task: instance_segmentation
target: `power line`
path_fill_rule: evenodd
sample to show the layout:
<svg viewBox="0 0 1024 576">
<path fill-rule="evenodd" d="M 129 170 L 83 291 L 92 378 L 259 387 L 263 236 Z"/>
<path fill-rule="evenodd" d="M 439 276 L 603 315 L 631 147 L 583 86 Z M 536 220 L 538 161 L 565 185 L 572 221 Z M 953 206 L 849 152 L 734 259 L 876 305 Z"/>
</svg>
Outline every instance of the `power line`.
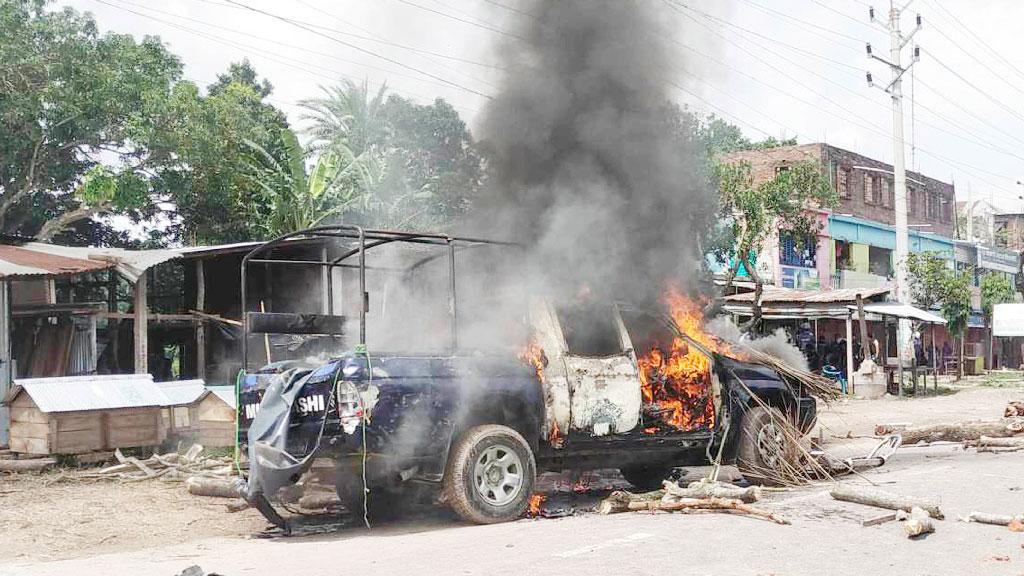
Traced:
<svg viewBox="0 0 1024 576">
<path fill-rule="evenodd" d="M 285 17 L 253 7 L 235 0 L 225 0 L 228 2 L 245 8 L 253 12 L 265 15 L 292 25 L 342 45 L 402 67 L 419 73 L 454 87 L 491 100 L 490 95 L 417 68 L 351 43 L 318 31 L 312 28 Z"/>
<path fill-rule="evenodd" d="M 460 57 L 424 49 L 396 42 L 380 37 L 372 37 L 341 30 L 315 23 L 296 19 L 289 20 L 312 28 L 362 40 L 390 46 L 416 53 L 433 56 L 445 59 L 487 68 L 502 70 L 507 70 L 499 65 L 476 61 Z M 214 0 L 193 0 L 211 5 L 246 11 L 245 7 L 218 2 Z M 352 23 L 333 16 L 333 18 L 354 27 L 359 28 Z"/>
<path fill-rule="evenodd" d="M 976 137 L 973 131 L 947 118 L 943 115 L 927 107 L 919 105 L 940 119 L 944 120 L 964 131 L 966 135 L 959 134 L 937 125 L 926 122 L 920 122 L 924 125 L 989 150 L 1019 159 L 1024 161 L 1024 156 L 991 145 Z M 845 86 L 812 69 L 802 65 L 754 41 L 747 36 L 746 40 L 760 49 L 775 55 L 798 68 L 864 100 L 868 101 L 871 105 L 886 108 L 885 105 Z M 785 46 L 791 46 L 776 39 L 767 37 L 733 24 L 691 7 L 678 0 L 671 0 L 673 3 L 725 25 L 730 26 Z M 763 62 L 765 62 L 748 51 L 747 53 Z M 730 40 L 724 39 L 734 45 L 743 49 Z M 827 99 L 824 95 L 814 92 L 820 96 Z M 835 61 L 825 58 L 829 61 L 835 63 Z M 846 65 L 849 68 L 859 69 Z M 793 48 L 801 51 L 803 49 Z"/>
<path fill-rule="evenodd" d="M 464 23 L 522 41 L 525 41 L 525 39 L 515 34 L 490 25 L 466 19 L 456 16 L 425 6 L 416 3 L 409 0 L 395 0 L 398 2 L 456 21 Z"/>
<path fill-rule="evenodd" d="M 795 17 L 784 12 L 770 8 L 749 0 L 741 0 L 747 4 L 753 6 L 763 11 L 784 19 L 796 22 L 808 27 L 814 28 L 857 43 L 858 45 L 862 42 L 860 38 L 843 33 L 828 27 Z M 850 46 L 830 40 L 848 48 Z"/>
<path fill-rule="evenodd" d="M 407 78 L 437 86 L 447 86 L 440 83 L 422 79 L 421 77 L 403 73 L 352 60 L 339 57 L 333 54 L 319 51 L 303 46 L 287 43 L 271 38 L 255 35 L 248 32 L 210 23 L 206 21 L 138 4 L 129 0 L 113 0 L 120 3 L 134 6 L 141 9 L 196 23 L 205 26 L 261 41 L 279 45 L 315 55 L 401 77 Z M 310 63 L 308 65 L 334 72 L 334 70 Z M 253 50 L 259 50 L 259 48 L 242 44 L 240 45 Z M 150 16 L 133 12 L 135 14 L 149 18 L 156 19 Z M 183 27 L 187 31 L 194 30 Z"/>
<path fill-rule="evenodd" d="M 93 1 L 161 23 L 171 27 L 206 39 L 213 42 L 239 49 L 250 51 L 260 55 L 268 60 L 284 65 L 307 74 L 333 82 L 339 77 L 348 78 L 355 81 L 351 76 L 337 72 L 332 69 L 269 52 L 253 46 L 227 39 L 153 16 L 139 12 L 123 6 L 114 5 L 107 0 L 93 0 Z M 430 101 L 433 97 L 406 90 L 397 90 L 393 91 Z M 452 104 L 453 107 L 475 113 L 480 111 L 476 109 Z M 331 74 L 320 73 L 306 67 L 307 65 L 327 71 Z"/>
<path fill-rule="evenodd" d="M 1014 90 L 1019 94 L 1024 95 L 1024 92 L 1014 84 L 1009 81 L 1004 75 L 994 69 L 981 58 L 976 56 L 965 48 L 953 38 L 948 35 L 940 28 L 932 24 L 930 28 L 946 39 L 957 48 L 981 66 L 993 74 L 993 76 L 1001 80 L 1008 86 Z"/>
<path fill-rule="evenodd" d="M 539 21 L 539 17 L 535 15 L 528 11 L 522 10 L 505 4 L 496 0 L 482 0 L 487 3 L 504 9 L 510 12 L 525 16 Z"/>
<path fill-rule="evenodd" d="M 385 39 L 367 29 L 357 25 L 340 17 L 333 13 L 318 7 L 311 3 L 304 0 L 294 0 L 302 5 L 307 7 L 339 22 L 371 35 L 371 42 L 375 38 L 387 42 Z M 468 79 L 488 86 L 492 88 L 498 88 L 491 83 L 464 72 L 452 66 L 437 61 L 430 57 L 425 55 L 421 55 L 425 60 Z"/>
<path fill-rule="evenodd" d="M 958 72 L 939 59 L 934 53 L 929 50 L 927 52 L 932 59 L 942 67 L 989 100 L 1000 107 L 1019 120 L 1024 121 L 1024 117 L 1020 114 L 999 100 L 990 95 L 987 91 L 983 90 L 971 82 Z"/>
<path fill-rule="evenodd" d="M 938 0 L 933 0 L 933 4 L 950 18 L 977 41 L 981 45 L 997 58 L 1023 78 L 1024 78 L 1024 72 L 1003 56 L 1001 52 L 997 51 L 969 28 L 957 17 L 943 6 Z"/>
</svg>

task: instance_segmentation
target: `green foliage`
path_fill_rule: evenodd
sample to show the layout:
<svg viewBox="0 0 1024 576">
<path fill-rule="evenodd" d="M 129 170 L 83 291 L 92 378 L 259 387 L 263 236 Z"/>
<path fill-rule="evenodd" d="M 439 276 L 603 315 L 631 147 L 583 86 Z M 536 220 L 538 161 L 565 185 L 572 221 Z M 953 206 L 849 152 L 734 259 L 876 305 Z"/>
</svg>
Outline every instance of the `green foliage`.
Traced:
<svg viewBox="0 0 1024 576">
<path fill-rule="evenodd" d="M 984 316 L 986 320 L 986 324 L 990 323 L 994 305 L 999 304 L 1013 302 L 1015 293 L 1013 286 L 1007 277 L 1003 274 L 991 272 L 985 274 L 981 277 L 980 286 L 981 305 Z"/>
<path fill-rule="evenodd" d="M 92 18 L 68 8 L 49 10 L 42 0 L 8 0 L 0 5 L 0 231 L 25 235 L 39 234 L 47 220 L 60 224 L 46 227 L 49 236 L 100 211 L 121 211 L 153 202 L 140 202 L 142 194 L 149 199 L 149 191 L 140 189 L 140 178 L 113 177 L 115 187 L 125 183 L 127 190 L 111 190 L 111 179 L 87 184 L 83 180 L 95 166 L 107 165 L 112 174 L 138 173 L 157 161 L 147 145 L 161 129 L 162 110 L 172 86 L 181 76 L 181 64 L 157 39 L 148 37 L 139 42 L 126 35 L 110 34 L 100 35 Z M 85 184 L 94 201 L 104 200 L 82 211 L 80 187 Z"/>
<path fill-rule="evenodd" d="M 291 130 L 281 129 L 281 146 L 273 151 L 265 149 L 253 142 L 247 143 L 251 151 L 247 176 L 259 189 L 258 193 L 239 200 L 240 204 L 246 207 L 248 219 L 262 237 L 273 237 L 316 225 L 360 206 L 365 210 L 368 194 L 379 177 L 377 166 L 354 154 L 341 144 L 321 154 L 308 174 L 306 167 L 306 153 Z"/>
<path fill-rule="evenodd" d="M 731 231 L 730 236 L 736 240 L 731 257 L 759 252 L 766 238 L 775 230 L 787 230 L 798 236 L 816 232 L 818 224 L 814 208 L 833 208 L 839 201 L 829 181 L 818 165 L 810 162 L 800 162 L 779 173 L 772 179 L 755 186 L 750 164 L 746 162 L 732 163 L 719 163 L 714 166 L 720 192 L 720 213 L 722 220 L 730 223 Z"/>
<path fill-rule="evenodd" d="M 955 271 L 948 266 L 946 261 L 941 255 L 931 252 L 909 253 L 907 263 L 911 294 L 917 304 L 925 308 L 939 307 L 941 314 L 947 322 L 947 328 L 952 335 L 960 337 L 966 328 L 971 309 L 971 295 L 970 291 L 971 275 L 964 271 Z"/>
<path fill-rule="evenodd" d="M 336 186 L 345 202 L 330 215 L 367 226 L 387 228 L 443 228 L 468 209 L 483 180 L 483 166 L 468 130 L 456 111 L 444 100 L 438 99 L 431 105 L 419 105 L 395 95 L 386 96 L 386 87 L 371 92 L 368 85 L 346 81 L 335 87 L 324 89 L 324 97 L 304 101 L 313 151 L 325 153 L 342 151 L 341 158 L 352 157 L 352 169 L 342 174 Z"/>
</svg>

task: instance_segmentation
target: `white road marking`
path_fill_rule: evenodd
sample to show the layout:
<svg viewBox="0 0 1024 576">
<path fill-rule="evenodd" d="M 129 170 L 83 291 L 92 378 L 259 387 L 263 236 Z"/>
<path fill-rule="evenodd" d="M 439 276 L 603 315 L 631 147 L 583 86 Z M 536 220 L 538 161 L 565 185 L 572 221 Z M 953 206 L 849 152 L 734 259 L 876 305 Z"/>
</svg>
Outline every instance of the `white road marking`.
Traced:
<svg viewBox="0 0 1024 576">
<path fill-rule="evenodd" d="M 625 537 L 615 538 L 599 543 L 566 551 L 555 555 L 556 557 L 569 558 L 586 554 L 599 550 L 619 546 L 626 545 L 655 536 L 649 533 L 639 532 Z"/>
</svg>

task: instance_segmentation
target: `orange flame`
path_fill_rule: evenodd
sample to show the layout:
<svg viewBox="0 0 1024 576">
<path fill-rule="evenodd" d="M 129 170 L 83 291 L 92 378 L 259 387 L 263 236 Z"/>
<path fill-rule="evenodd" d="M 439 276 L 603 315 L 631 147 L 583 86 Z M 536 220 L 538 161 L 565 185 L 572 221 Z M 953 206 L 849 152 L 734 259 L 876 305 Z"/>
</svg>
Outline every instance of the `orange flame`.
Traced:
<svg viewBox="0 0 1024 576">
<path fill-rule="evenodd" d="M 693 349 L 681 338 L 673 338 L 668 354 L 656 346 L 638 358 L 643 402 L 652 407 L 659 420 L 676 429 L 685 431 L 713 428 L 715 415 L 711 387 L 710 360 L 698 350 Z M 670 286 L 663 298 L 670 314 L 682 333 L 694 341 L 712 350 L 723 350 L 726 345 L 703 330 L 703 307 L 699 301 L 686 297 L 676 286 Z M 657 427 L 644 428 L 643 433 L 655 433 Z"/>
<path fill-rule="evenodd" d="M 540 493 L 535 493 L 530 496 L 529 501 L 529 505 L 527 513 L 529 517 L 536 517 L 540 515 L 542 505 L 547 499 L 547 495 Z"/>
</svg>

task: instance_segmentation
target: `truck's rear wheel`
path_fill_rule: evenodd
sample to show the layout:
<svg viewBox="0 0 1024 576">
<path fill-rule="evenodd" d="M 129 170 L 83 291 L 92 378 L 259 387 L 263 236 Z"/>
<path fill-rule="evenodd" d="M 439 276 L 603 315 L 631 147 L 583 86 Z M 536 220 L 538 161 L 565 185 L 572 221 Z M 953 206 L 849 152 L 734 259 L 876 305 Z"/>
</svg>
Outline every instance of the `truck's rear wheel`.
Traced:
<svg viewBox="0 0 1024 576">
<path fill-rule="evenodd" d="M 786 483 L 786 478 L 791 477 L 798 472 L 797 446 L 792 435 L 794 428 L 790 425 L 788 431 L 785 416 L 776 408 L 757 407 L 749 410 L 744 418 L 740 433 L 737 455 L 737 467 L 749 483 L 774 486 Z"/>
<path fill-rule="evenodd" d="M 451 449 L 443 485 L 445 499 L 458 515 L 469 522 L 484 524 L 503 522 L 519 518 L 526 511 L 536 478 L 536 466 L 533 453 L 526 441 L 519 433 L 509 427 L 498 425 L 484 425 L 471 428 L 461 435 Z"/>
</svg>

